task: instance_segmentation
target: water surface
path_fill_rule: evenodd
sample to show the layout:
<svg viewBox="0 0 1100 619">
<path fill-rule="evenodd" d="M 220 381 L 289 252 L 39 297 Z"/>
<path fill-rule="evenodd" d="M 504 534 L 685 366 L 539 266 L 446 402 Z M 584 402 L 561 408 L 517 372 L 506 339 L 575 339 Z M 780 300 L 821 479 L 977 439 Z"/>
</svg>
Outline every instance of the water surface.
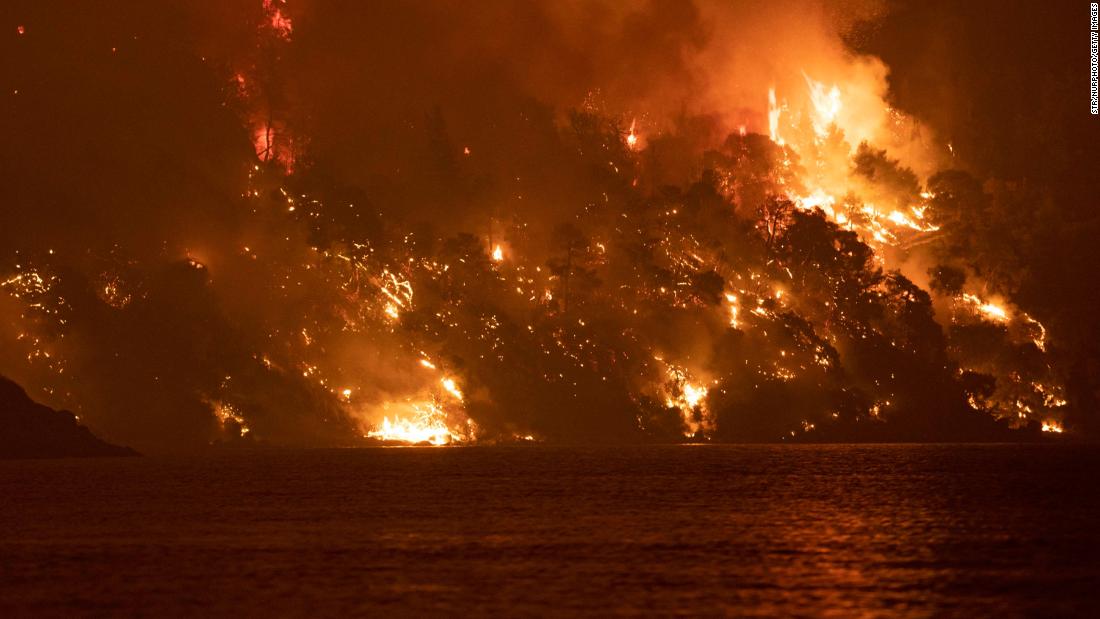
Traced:
<svg viewBox="0 0 1100 619">
<path fill-rule="evenodd" d="M 948 446 L 884 445 L 878 446 L 755 446 L 398 448 L 353 450 L 216 452 L 192 457 L 0 462 L 0 616 L 96 614 L 139 615 L 298 615 L 366 613 L 394 615 L 669 614 L 930 616 L 934 615 L 1011 616 L 1100 615 L 1100 447 L 1021 445 Z"/>
</svg>

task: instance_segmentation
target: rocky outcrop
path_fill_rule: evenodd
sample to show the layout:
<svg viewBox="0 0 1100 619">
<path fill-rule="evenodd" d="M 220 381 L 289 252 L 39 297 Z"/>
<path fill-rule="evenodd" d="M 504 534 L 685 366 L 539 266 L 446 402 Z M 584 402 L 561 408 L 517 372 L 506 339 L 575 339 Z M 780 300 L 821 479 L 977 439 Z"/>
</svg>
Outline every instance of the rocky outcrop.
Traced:
<svg viewBox="0 0 1100 619">
<path fill-rule="evenodd" d="M 133 456 L 139 454 L 130 448 L 113 445 L 96 437 L 85 427 L 79 424 L 73 414 L 67 411 L 58 411 L 34 402 L 18 384 L 0 376 L 0 459 Z"/>
</svg>

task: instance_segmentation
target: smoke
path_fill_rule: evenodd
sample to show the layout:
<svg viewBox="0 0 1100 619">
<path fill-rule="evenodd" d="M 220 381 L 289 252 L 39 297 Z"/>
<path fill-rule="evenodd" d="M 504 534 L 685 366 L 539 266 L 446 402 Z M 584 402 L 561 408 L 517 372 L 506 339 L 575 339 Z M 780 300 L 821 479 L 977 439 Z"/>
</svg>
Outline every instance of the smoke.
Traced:
<svg viewBox="0 0 1100 619">
<path fill-rule="evenodd" d="M 17 3 L 10 12 L 26 32 L 3 36 L 8 107 L 0 165 L 10 174 L 0 226 L 9 297 L 0 297 L 4 347 L 0 368 L 50 404 L 74 409 L 107 438 L 148 449 L 190 448 L 214 441 L 352 445 L 387 417 L 423 415 L 454 430 L 455 437 L 660 440 L 683 435 L 772 439 L 842 416 L 852 424 L 891 405 L 883 381 L 844 341 L 820 331 L 831 320 L 808 309 L 816 299 L 837 299 L 836 286 L 877 268 L 868 259 L 822 280 L 803 244 L 830 237 L 820 253 L 854 242 L 854 236 L 778 208 L 775 235 L 762 245 L 753 223 L 758 207 L 781 189 L 906 209 L 947 154 L 927 128 L 887 105 L 889 70 L 880 59 L 853 53 L 843 38 L 883 17 L 881 3 L 632 1 L 366 3 L 331 0 L 238 0 L 151 8 L 141 1 L 96 8 Z M 887 332 L 932 328 L 921 314 L 900 325 L 870 313 L 866 320 Z M 904 310 L 921 301 L 902 280 L 880 279 Z M 890 265 L 920 279 L 932 262 L 908 253 Z M 812 93 L 829 99 L 834 88 L 842 104 L 823 122 Z M 912 383 L 954 380 L 917 368 Z M 911 411 L 943 404 L 933 398 L 909 403 Z M 681 210 L 695 219 L 682 225 L 668 215 Z M 935 333 L 913 348 L 937 347 Z"/>
<path fill-rule="evenodd" d="M 892 121 L 884 104 L 887 68 L 874 57 L 852 55 L 839 34 L 877 15 L 877 3 L 717 2 L 698 3 L 654 0 L 609 3 L 584 0 L 549 3 L 490 1 L 473 10 L 462 2 L 392 3 L 382 7 L 352 7 L 336 2 L 303 2 L 295 20 L 294 41 L 282 69 L 294 99 L 304 106 L 311 152 L 355 180 L 372 173 L 392 174 L 413 164 L 427 114 L 437 106 L 443 111 L 450 134 L 461 143 L 486 146 L 474 151 L 504 163 L 527 146 L 521 117 L 535 106 L 559 117 L 573 108 L 590 107 L 638 124 L 643 133 L 654 134 L 685 116 L 713 116 L 718 122 L 702 147 L 715 145 L 743 124 L 749 131 L 767 134 L 767 92 L 770 87 L 797 106 L 806 99 L 805 75 L 840 88 L 846 102 L 837 121 L 854 143 L 885 136 Z"/>
</svg>

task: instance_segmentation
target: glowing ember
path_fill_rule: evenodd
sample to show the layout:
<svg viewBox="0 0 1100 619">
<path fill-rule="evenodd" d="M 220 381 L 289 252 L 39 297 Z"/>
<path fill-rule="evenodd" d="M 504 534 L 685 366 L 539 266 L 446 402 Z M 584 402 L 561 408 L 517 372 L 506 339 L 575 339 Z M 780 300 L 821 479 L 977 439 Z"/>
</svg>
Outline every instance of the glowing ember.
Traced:
<svg viewBox="0 0 1100 619">
<path fill-rule="evenodd" d="M 273 130 L 271 126 L 265 124 L 255 128 L 253 132 L 253 144 L 256 155 L 262 161 L 266 161 L 270 159 L 273 152 Z"/>
<path fill-rule="evenodd" d="M 1038 321 L 1025 313 L 1023 317 L 1026 323 L 1035 328 L 1035 334 L 1032 341 L 1039 350 L 1046 353 L 1046 337 L 1047 335 L 1045 327 Z"/>
<path fill-rule="evenodd" d="M 282 7 L 286 4 L 285 0 L 263 0 L 263 8 L 267 15 L 271 26 L 279 37 L 288 40 L 292 32 L 292 21 L 282 13 Z"/>
<path fill-rule="evenodd" d="M 250 433 L 250 429 L 246 423 L 244 418 L 238 410 L 228 403 L 219 401 L 212 401 L 211 405 L 215 416 L 224 430 L 228 426 L 233 427 L 238 432 L 238 436 L 243 437 Z"/>
<path fill-rule="evenodd" d="M 383 312 L 390 320 L 396 321 L 400 316 L 401 312 L 411 307 L 413 292 L 411 284 L 408 280 L 387 269 L 383 271 L 380 284 L 380 291 L 384 297 Z"/>
</svg>

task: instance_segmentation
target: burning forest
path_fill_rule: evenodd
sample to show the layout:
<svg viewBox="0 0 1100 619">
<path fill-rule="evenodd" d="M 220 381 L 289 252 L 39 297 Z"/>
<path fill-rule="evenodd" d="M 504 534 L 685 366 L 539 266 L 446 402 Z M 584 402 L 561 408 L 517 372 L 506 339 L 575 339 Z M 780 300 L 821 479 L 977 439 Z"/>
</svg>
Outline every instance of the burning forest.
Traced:
<svg viewBox="0 0 1100 619">
<path fill-rule="evenodd" d="M 0 371 L 47 405 L 69 408 L 102 436 L 140 448 L 172 450 L 208 445 L 324 445 L 602 442 L 1010 440 L 1088 434 L 1097 384 L 1092 352 L 1075 341 L 1075 315 L 1050 302 L 1028 233 L 1059 239 L 1057 203 L 1040 183 L 984 173 L 971 144 L 957 148 L 945 126 L 897 103 L 886 62 L 852 42 L 884 18 L 877 2 L 842 15 L 831 3 L 728 7 L 723 3 L 489 3 L 475 15 L 452 2 L 350 8 L 319 0 L 244 0 L 177 7 L 76 8 L 22 3 L 5 23 L 5 204 L 0 225 Z M 500 33 L 493 21 L 511 15 L 514 28 Z M 99 28 L 82 26 L 93 11 Z"/>
</svg>

